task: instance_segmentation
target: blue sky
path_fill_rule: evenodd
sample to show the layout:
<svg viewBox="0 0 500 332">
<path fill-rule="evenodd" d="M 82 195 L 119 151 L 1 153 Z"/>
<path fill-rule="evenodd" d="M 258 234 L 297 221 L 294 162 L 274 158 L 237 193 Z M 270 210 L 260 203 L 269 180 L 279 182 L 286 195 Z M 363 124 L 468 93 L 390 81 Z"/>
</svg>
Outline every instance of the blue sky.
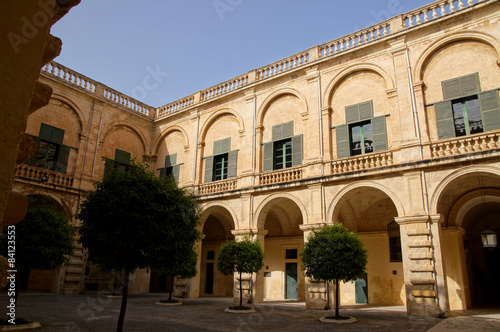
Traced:
<svg viewBox="0 0 500 332">
<path fill-rule="evenodd" d="M 432 2 L 427 0 L 204 0 L 84 0 L 53 26 L 51 33 L 63 40 L 63 49 L 56 61 L 108 86 L 155 107 L 169 103 L 275 61 L 366 27 L 401 13 L 406 12 Z M 157 78 L 146 81 L 147 89 L 144 88 L 144 78 L 148 76 Z"/>
</svg>

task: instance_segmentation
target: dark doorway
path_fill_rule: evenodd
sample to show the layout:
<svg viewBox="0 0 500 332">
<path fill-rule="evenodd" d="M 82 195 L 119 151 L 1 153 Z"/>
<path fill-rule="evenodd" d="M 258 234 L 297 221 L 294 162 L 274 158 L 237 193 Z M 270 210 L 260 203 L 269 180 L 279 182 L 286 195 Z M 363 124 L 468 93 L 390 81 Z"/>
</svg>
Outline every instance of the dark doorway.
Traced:
<svg viewBox="0 0 500 332">
<path fill-rule="evenodd" d="M 297 271 L 297 263 L 286 263 L 286 299 L 297 299 L 298 292 Z"/>
<path fill-rule="evenodd" d="M 214 278 L 214 263 L 210 262 L 206 264 L 206 276 L 205 293 L 208 294 L 213 294 Z"/>
<path fill-rule="evenodd" d="M 367 274 L 365 273 L 362 278 L 355 281 L 355 300 L 357 304 L 368 304 L 368 291 Z"/>
</svg>

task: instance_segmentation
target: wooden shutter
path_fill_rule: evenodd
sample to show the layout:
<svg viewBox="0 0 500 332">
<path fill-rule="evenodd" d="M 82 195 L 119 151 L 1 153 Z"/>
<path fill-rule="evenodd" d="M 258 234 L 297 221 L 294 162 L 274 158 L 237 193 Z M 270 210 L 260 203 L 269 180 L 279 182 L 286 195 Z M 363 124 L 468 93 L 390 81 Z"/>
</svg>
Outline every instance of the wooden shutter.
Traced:
<svg viewBox="0 0 500 332">
<path fill-rule="evenodd" d="M 228 171 L 227 177 L 229 178 L 233 178 L 237 176 L 237 154 L 238 150 L 233 150 L 228 153 Z"/>
<path fill-rule="evenodd" d="M 445 100 L 447 100 L 459 98 L 462 96 L 461 91 L 460 85 L 460 81 L 459 77 L 454 79 L 448 80 L 442 82 L 443 96 Z"/>
<path fill-rule="evenodd" d="M 379 116 L 381 117 L 376 117 L 372 119 L 372 123 L 373 145 L 373 152 L 380 151 L 384 151 L 388 149 L 387 144 L 387 139 L 386 120 L 385 116 Z"/>
<path fill-rule="evenodd" d="M 160 170 L 160 174 L 159 176 L 160 178 L 164 178 L 166 175 L 166 167 L 159 169 Z"/>
<path fill-rule="evenodd" d="M 115 150 L 115 156 L 114 160 L 117 162 L 124 164 L 129 164 L 130 162 L 131 157 L 131 153 L 122 150 L 116 149 Z"/>
<path fill-rule="evenodd" d="M 479 77 L 477 73 L 474 74 L 465 76 L 460 78 L 461 92 L 462 97 L 477 94 L 480 92 L 479 83 Z"/>
<path fill-rule="evenodd" d="M 177 164 L 177 153 L 172 154 L 168 155 L 165 158 L 165 167 L 169 167 L 174 165 Z"/>
<path fill-rule="evenodd" d="M 436 119 L 439 139 L 444 139 L 448 138 L 455 137 L 455 130 L 453 117 L 452 106 L 450 101 L 445 101 L 443 102 L 437 103 L 434 105 L 435 109 Z"/>
<path fill-rule="evenodd" d="M 283 137 L 283 126 L 284 125 L 280 124 L 272 127 L 272 140 L 274 141 L 281 140 Z"/>
<path fill-rule="evenodd" d="M 65 131 L 61 129 L 42 123 L 40 129 L 39 137 L 46 140 L 60 144 L 64 143 L 63 142 L 64 136 Z"/>
<path fill-rule="evenodd" d="M 57 162 L 55 171 L 61 173 L 66 173 L 67 169 L 67 167 L 70 151 L 70 146 L 60 145 L 58 149 Z"/>
<path fill-rule="evenodd" d="M 282 138 L 288 138 L 293 136 L 293 133 L 294 125 L 293 121 L 289 121 L 291 122 L 283 123 L 282 126 Z"/>
<path fill-rule="evenodd" d="M 210 156 L 205 158 L 205 174 L 204 181 L 205 183 L 210 182 L 212 182 L 213 174 L 213 156 Z"/>
<path fill-rule="evenodd" d="M 273 158 L 274 160 L 273 142 L 268 142 L 263 144 L 263 172 L 273 171 Z"/>
<path fill-rule="evenodd" d="M 500 129 L 500 109 L 497 89 L 492 91 L 485 92 L 478 95 L 480 103 L 481 110 L 483 117 L 483 121 L 484 131 L 488 131 L 498 129 Z"/>
<path fill-rule="evenodd" d="M 359 105 L 359 117 L 360 121 L 364 120 L 368 120 L 372 118 L 373 112 L 373 103 L 370 99 L 370 101 L 361 103 Z"/>
<path fill-rule="evenodd" d="M 357 104 L 355 105 L 347 106 L 346 109 L 346 117 L 347 123 L 356 122 L 360 121 L 359 116 L 359 104 Z"/>
<path fill-rule="evenodd" d="M 179 181 L 179 176 L 180 166 L 178 163 L 177 165 L 173 165 L 172 168 L 172 175 L 176 183 L 177 185 Z"/>
<path fill-rule="evenodd" d="M 349 126 L 347 125 L 336 126 L 337 148 L 337 158 L 342 158 L 350 156 L 350 149 L 349 130 Z"/>
<path fill-rule="evenodd" d="M 225 153 L 228 153 L 230 150 L 231 143 L 231 139 L 230 137 L 228 138 L 215 141 L 214 140 L 213 147 L 213 155 L 217 155 Z"/>
<path fill-rule="evenodd" d="M 292 167 L 302 165 L 303 155 L 303 135 L 297 135 L 292 137 Z"/>
<path fill-rule="evenodd" d="M 25 164 L 32 166 L 36 166 L 36 163 L 38 155 L 38 149 L 41 139 L 38 137 L 31 135 L 30 135 L 35 142 L 36 143 L 36 147 L 35 152 L 31 155 L 29 159 Z"/>
</svg>

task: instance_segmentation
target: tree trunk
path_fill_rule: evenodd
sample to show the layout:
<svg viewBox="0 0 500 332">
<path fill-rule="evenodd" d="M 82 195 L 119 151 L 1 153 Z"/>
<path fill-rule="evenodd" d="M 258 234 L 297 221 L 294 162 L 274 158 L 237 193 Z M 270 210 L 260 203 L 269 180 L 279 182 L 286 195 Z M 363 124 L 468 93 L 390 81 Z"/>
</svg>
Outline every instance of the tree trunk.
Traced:
<svg viewBox="0 0 500 332">
<path fill-rule="evenodd" d="M 170 276 L 171 280 L 170 281 L 169 298 L 168 300 L 170 303 L 172 299 L 172 295 L 174 283 L 174 276 Z"/>
<path fill-rule="evenodd" d="M 240 301 L 239 305 L 241 309 L 242 306 L 242 274 L 243 273 L 239 272 L 239 279 L 240 295 Z"/>
<path fill-rule="evenodd" d="M 123 286 L 122 299 L 119 317 L 117 328 L 117 332 L 122 332 L 123 330 L 124 319 L 126 311 L 128 295 L 129 272 L 127 269 L 124 269 L 124 275 Z"/>
<path fill-rule="evenodd" d="M 339 312 L 339 296 L 340 290 L 339 283 L 339 279 L 335 279 L 336 290 L 335 291 L 335 317 L 338 318 L 340 317 Z"/>
</svg>

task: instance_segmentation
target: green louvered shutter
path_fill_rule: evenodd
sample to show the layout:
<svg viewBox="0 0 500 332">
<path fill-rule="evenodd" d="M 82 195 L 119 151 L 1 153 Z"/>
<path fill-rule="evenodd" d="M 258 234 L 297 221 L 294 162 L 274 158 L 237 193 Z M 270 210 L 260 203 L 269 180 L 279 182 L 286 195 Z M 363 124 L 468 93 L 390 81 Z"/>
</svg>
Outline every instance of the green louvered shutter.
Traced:
<svg viewBox="0 0 500 332">
<path fill-rule="evenodd" d="M 369 102 L 364 102 L 359 104 L 359 117 L 360 121 L 367 120 L 371 119 L 373 114 L 373 102 L 371 101 L 367 101 Z"/>
<path fill-rule="evenodd" d="M 131 157 L 131 153 L 122 150 L 116 149 L 115 150 L 115 161 L 124 164 L 129 164 L 130 162 Z"/>
<path fill-rule="evenodd" d="M 176 183 L 177 185 L 179 181 L 179 176 L 180 166 L 178 163 L 177 165 L 173 165 L 172 168 L 172 175 Z"/>
<path fill-rule="evenodd" d="M 455 137 L 455 131 L 451 101 L 445 101 L 443 102 L 439 102 L 434 105 L 435 109 L 436 119 L 439 139 L 444 139 L 448 138 Z"/>
<path fill-rule="evenodd" d="M 360 120 L 359 117 L 359 104 L 357 104 L 355 105 L 347 106 L 346 109 L 346 117 L 347 123 L 357 122 Z"/>
<path fill-rule="evenodd" d="M 293 121 L 289 121 L 291 122 L 283 123 L 282 126 L 282 139 L 292 137 L 294 132 L 293 129 Z"/>
<path fill-rule="evenodd" d="M 283 125 L 281 124 L 277 125 L 274 125 L 272 128 L 272 140 L 274 141 L 281 140 L 283 137 Z"/>
<path fill-rule="evenodd" d="M 479 81 L 479 77 L 477 73 L 474 74 L 465 76 L 460 78 L 461 92 L 461 93 L 463 97 L 472 95 L 477 94 L 480 92 Z"/>
<path fill-rule="evenodd" d="M 488 131 L 498 129 L 500 128 L 500 109 L 497 90 L 493 90 L 479 94 L 479 98 L 484 122 L 484 131 Z"/>
<path fill-rule="evenodd" d="M 57 160 L 57 162 L 55 171 L 61 173 L 66 173 L 67 169 L 67 167 L 70 151 L 70 146 L 60 145 L 58 149 Z"/>
<path fill-rule="evenodd" d="M 35 142 L 36 143 L 36 147 L 35 151 L 30 157 L 28 161 L 24 163 L 30 166 L 36 166 L 36 163 L 38 155 L 38 149 L 41 139 L 38 137 L 31 135 L 30 135 Z"/>
<path fill-rule="evenodd" d="M 456 79 L 447 80 L 442 82 L 443 96 L 445 100 L 447 100 L 459 98 L 462 96 L 460 84 L 460 79 L 458 78 L 454 78 Z"/>
<path fill-rule="evenodd" d="M 60 144 L 64 143 L 63 142 L 64 136 L 65 131 L 61 129 L 42 123 L 40 129 L 39 137 L 46 140 Z"/>
<path fill-rule="evenodd" d="M 273 142 L 268 142 L 263 144 L 263 172 L 273 171 Z"/>
<path fill-rule="evenodd" d="M 204 181 L 205 183 L 210 182 L 212 182 L 213 174 L 213 156 L 210 156 L 205 158 L 205 174 Z"/>
<path fill-rule="evenodd" d="M 302 165 L 303 155 L 303 135 L 297 135 L 292 137 L 292 167 L 298 166 Z"/>
<path fill-rule="evenodd" d="M 379 116 L 381 117 L 376 117 L 372 119 L 373 144 L 373 152 L 383 151 L 387 150 L 387 139 L 386 120 L 385 116 Z"/>
<path fill-rule="evenodd" d="M 233 178 L 237 176 L 237 150 L 233 150 L 228 153 L 228 171 L 227 177 L 229 178 Z"/>
<path fill-rule="evenodd" d="M 350 150 L 349 133 L 349 129 L 348 125 L 342 125 L 336 127 L 337 147 L 337 158 L 342 158 L 350 156 Z"/>
<path fill-rule="evenodd" d="M 177 153 L 172 154 L 168 155 L 165 158 L 165 167 L 169 167 L 174 165 L 177 164 Z"/>
<path fill-rule="evenodd" d="M 162 178 L 164 178 L 166 175 L 166 169 L 165 167 L 160 169 L 159 168 L 160 173 L 159 177 Z"/>
<path fill-rule="evenodd" d="M 226 153 L 230 151 L 231 142 L 231 138 L 229 136 L 229 138 L 218 140 L 213 142 L 213 155 L 220 155 L 218 154 Z"/>
<path fill-rule="evenodd" d="M 222 153 L 222 140 L 218 140 L 213 142 L 213 155 L 217 155 Z"/>
</svg>

